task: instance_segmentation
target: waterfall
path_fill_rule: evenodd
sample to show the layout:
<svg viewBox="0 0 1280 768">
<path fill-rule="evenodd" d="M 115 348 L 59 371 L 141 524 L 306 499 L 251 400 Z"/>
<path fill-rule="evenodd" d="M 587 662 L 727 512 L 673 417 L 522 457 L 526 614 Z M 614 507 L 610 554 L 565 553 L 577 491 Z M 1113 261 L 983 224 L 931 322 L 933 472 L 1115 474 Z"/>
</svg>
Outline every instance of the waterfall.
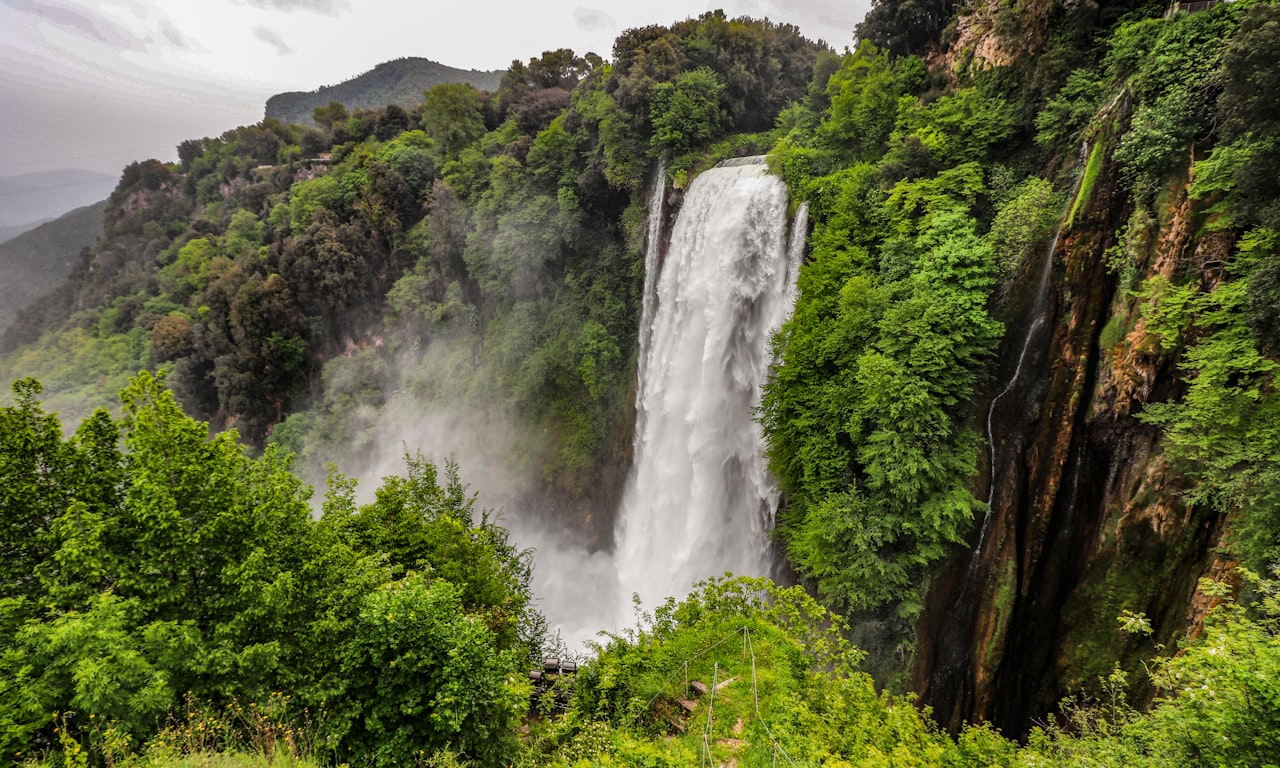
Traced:
<svg viewBox="0 0 1280 768">
<path fill-rule="evenodd" d="M 803 208 L 797 215 L 797 232 L 788 248 L 785 184 L 767 173 L 762 158 L 722 164 L 699 175 L 689 189 L 658 275 L 646 275 L 633 464 L 624 492 L 617 523 L 615 559 L 623 599 L 636 592 L 650 609 L 667 596 L 683 597 L 697 580 L 730 571 L 742 575 L 765 575 L 768 570 L 768 532 L 777 503 L 777 491 L 762 458 L 763 437 L 754 416 L 771 362 L 770 337 L 792 309 L 796 273 L 803 247 Z M 651 204 L 650 241 L 645 266 L 656 266 L 658 233 L 652 220 L 661 203 Z"/>
<path fill-rule="evenodd" d="M 991 510 L 996 491 L 998 470 L 997 455 L 997 440 L 994 431 L 994 416 L 999 402 L 1014 390 L 1021 376 L 1034 340 L 1047 323 L 1049 291 L 1053 268 L 1053 260 L 1066 220 L 1065 214 L 1057 224 L 1048 250 L 1044 255 L 1037 283 L 1030 308 L 1030 315 L 1036 319 L 1028 326 L 1014 370 L 1007 383 L 990 402 L 986 418 L 986 431 L 989 454 L 989 488 L 986 502 L 987 508 L 978 539 L 971 556 L 970 573 L 974 570 L 987 534 L 992 515 Z M 1072 196 L 1079 195 L 1079 187 L 1089 150 L 1088 142 L 1082 142 L 1077 163 L 1081 169 Z M 1116 105 L 1114 100 L 1108 110 Z"/>
<path fill-rule="evenodd" d="M 659 273 L 662 230 L 662 213 L 664 205 L 666 174 L 666 160 L 665 155 L 658 163 L 651 192 L 647 214 L 645 265 L 642 300 L 642 314 L 638 337 L 638 359 L 641 372 L 645 369 L 653 334 L 653 316 L 656 303 L 657 278 Z M 644 401 L 646 380 L 641 374 L 638 378 L 636 434 L 641 433 L 643 412 L 639 406 Z"/>
<path fill-rule="evenodd" d="M 991 469 L 987 502 L 988 508 L 993 503 L 996 484 L 996 443 L 993 427 L 993 417 L 998 403 L 1013 390 L 1020 378 L 1034 338 L 1046 321 L 1045 309 L 1053 264 L 1053 256 L 1060 238 L 1062 227 L 1061 221 L 1056 228 L 1049 248 L 1043 259 L 1039 280 L 1033 298 L 1031 314 L 1036 318 L 1028 328 L 1023 343 L 1014 371 L 1006 385 L 992 400 L 989 406 L 986 423 Z"/>
<path fill-rule="evenodd" d="M 996 492 L 998 471 L 997 456 L 997 442 L 993 424 L 997 406 L 1001 400 L 1014 390 L 1020 378 L 1034 339 L 1046 323 L 1046 307 L 1055 251 L 1060 238 L 1063 223 L 1061 220 L 1056 228 L 1048 251 L 1044 254 L 1041 272 L 1032 303 L 1031 313 L 1035 318 L 1027 329 L 1014 371 L 1006 384 L 990 403 L 986 418 L 986 431 L 989 455 L 989 487 L 986 502 L 987 507 L 978 538 L 970 559 L 970 574 L 976 568 L 981 549 L 985 541 L 992 516 L 992 506 Z"/>
</svg>

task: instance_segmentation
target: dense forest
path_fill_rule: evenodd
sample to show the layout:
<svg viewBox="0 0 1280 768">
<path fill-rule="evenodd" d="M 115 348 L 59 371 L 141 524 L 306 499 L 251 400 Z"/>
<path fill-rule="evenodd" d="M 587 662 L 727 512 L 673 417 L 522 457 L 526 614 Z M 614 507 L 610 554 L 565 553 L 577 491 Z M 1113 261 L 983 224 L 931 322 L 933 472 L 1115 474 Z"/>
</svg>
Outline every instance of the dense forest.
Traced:
<svg viewBox="0 0 1280 768">
<path fill-rule="evenodd" d="M 315 108 L 315 129 L 271 120 L 180 145 L 178 165 L 148 161 L 127 167 L 106 209 L 107 231 L 59 288 L 22 310 L 0 340 L 13 397 L 1 411 L 0 758 L 35 764 L 242 764 L 509 765 L 1273 765 L 1280 750 L 1280 544 L 1276 247 L 1280 246 L 1280 7 L 1272 0 L 1215 3 L 877 0 L 843 55 L 804 39 L 795 27 L 716 14 L 623 33 L 609 58 L 563 50 L 513 64 L 492 93 L 461 84 L 434 85 L 416 108 Z M 460 467 L 411 454 L 368 495 L 347 477 L 376 470 L 390 424 L 435 403 L 463 412 L 476 432 L 503 424 L 506 458 L 524 474 L 539 505 L 603 548 L 629 457 L 649 175 L 662 166 L 669 210 L 700 171 L 725 158 L 762 153 L 813 221 L 793 316 L 773 340 L 777 362 L 758 416 L 785 501 L 775 537 L 798 585 L 712 580 L 601 640 L 571 680 L 535 688 L 526 671 L 563 649 L 531 599 L 532 552 L 520 550 L 460 478 Z"/>
</svg>

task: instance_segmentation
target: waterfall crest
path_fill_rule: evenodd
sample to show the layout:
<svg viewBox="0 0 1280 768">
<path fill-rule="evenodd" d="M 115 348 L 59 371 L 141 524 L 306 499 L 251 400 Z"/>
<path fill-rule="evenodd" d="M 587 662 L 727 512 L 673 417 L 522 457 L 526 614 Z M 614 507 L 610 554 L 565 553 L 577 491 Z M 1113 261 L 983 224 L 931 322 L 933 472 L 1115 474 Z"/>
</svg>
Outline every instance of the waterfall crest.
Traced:
<svg viewBox="0 0 1280 768">
<path fill-rule="evenodd" d="M 689 189 L 652 291 L 646 290 L 641 337 L 634 458 L 618 517 L 615 556 L 626 616 L 629 595 L 635 591 L 649 608 L 667 596 L 683 597 L 697 580 L 730 571 L 742 575 L 766 575 L 769 563 L 767 535 L 777 503 L 777 490 L 763 463 L 761 430 L 754 417 L 771 360 L 770 338 L 792 309 L 796 271 L 804 241 L 787 248 L 786 189 L 782 181 L 770 175 L 761 160 L 724 164 L 699 175 Z M 656 252 L 656 238 L 651 228 L 650 250 Z"/>
</svg>

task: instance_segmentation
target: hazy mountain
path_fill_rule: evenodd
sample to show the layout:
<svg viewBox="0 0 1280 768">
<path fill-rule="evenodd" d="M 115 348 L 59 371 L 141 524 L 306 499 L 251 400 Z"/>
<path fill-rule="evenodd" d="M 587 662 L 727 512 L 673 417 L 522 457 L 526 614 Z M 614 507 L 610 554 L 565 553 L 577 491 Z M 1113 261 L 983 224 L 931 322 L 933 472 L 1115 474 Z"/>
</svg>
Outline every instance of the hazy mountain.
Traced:
<svg viewBox="0 0 1280 768">
<path fill-rule="evenodd" d="M 63 169 L 15 176 L 0 177 L 0 228 L 15 228 L 21 232 L 24 224 L 28 230 L 35 223 L 49 221 L 71 210 L 102 200 L 110 194 L 118 180 L 118 176 L 79 169 Z M 10 231 L 7 236 L 11 237 L 18 233 Z"/>
<path fill-rule="evenodd" d="M 267 100 L 265 116 L 286 122 L 313 125 L 312 114 L 315 108 L 328 105 L 332 101 L 340 102 L 350 110 L 379 108 L 393 103 L 406 107 L 421 103 L 423 91 L 441 83 L 466 82 L 481 90 L 496 90 L 503 71 L 484 71 L 456 69 L 427 59 L 410 57 L 386 62 L 365 73 L 336 85 L 326 86 L 310 92 L 288 92 L 275 95 Z"/>
<path fill-rule="evenodd" d="M 42 224 L 53 219 L 49 218 L 20 224 L 6 225 L 0 225 L 0 243 L 5 242 L 25 232 L 29 231 Z"/>
<path fill-rule="evenodd" d="M 83 248 L 93 244 L 103 231 L 106 200 L 79 208 L 0 244 L 0 328 L 7 326 L 19 309 L 66 279 Z"/>
</svg>

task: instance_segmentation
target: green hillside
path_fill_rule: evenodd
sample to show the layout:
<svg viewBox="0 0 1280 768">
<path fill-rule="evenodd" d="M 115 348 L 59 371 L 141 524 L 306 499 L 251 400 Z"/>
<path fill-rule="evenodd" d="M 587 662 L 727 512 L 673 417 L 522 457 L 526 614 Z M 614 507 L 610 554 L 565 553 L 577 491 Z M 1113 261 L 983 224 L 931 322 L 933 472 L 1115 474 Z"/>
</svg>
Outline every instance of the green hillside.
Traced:
<svg viewBox="0 0 1280 768">
<path fill-rule="evenodd" d="M 265 117 L 283 122 L 313 126 L 312 111 L 336 101 L 351 111 L 358 109 L 375 110 L 394 104 L 407 108 L 421 105 L 424 91 L 436 85 L 447 83 L 466 83 L 480 90 L 495 91 L 503 73 L 499 71 L 486 72 L 453 68 L 424 58 L 408 57 L 382 63 L 367 72 L 334 85 L 323 86 L 313 91 L 280 93 L 270 97 L 266 103 Z"/>
<path fill-rule="evenodd" d="M 0 244 L 0 330 L 8 325 L 17 313 L 35 299 L 63 283 L 78 260 L 83 249 L 94 244 L 103 232 L 104 215 L 107 204 L 105 200 L 95 204 L 78 208 Z"/>
</svg>

